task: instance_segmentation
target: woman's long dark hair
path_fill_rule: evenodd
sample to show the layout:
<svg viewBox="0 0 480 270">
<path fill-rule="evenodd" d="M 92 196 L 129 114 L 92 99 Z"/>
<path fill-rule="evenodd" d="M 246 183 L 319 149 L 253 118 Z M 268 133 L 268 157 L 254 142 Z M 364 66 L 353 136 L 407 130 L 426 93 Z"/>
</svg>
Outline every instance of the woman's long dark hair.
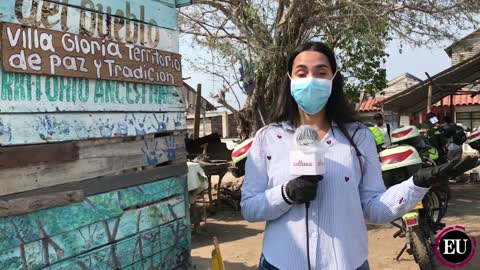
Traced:
<svg viewBox="0 0 480 270">
<path fill-rule="evenodd" d="M 326 113 L 327 119 L 330 123 L 335 122 L 342 133 L 354 148 L 360 160 L 361 154 L 353 140 L 354 134 L 348 134 L 346 125 L 360 122 L 358 115 L 347 99 L 344 92 L 344 77 L 338 72 L 333 80 L 332 92 L 326 106 Z M 292 96 L 290 86 L 291 82 L 289 76 L 285 74 L 280 92 L 277 99 L 275 107 L 270 118 L 275 123 L 286 122 L 293 126 L 298 127 L 300 124 L 300 117 L 298 105 Z M 323 43 L 310 41 L 303 44 L 296 48 L 290 56 L 288 60 L 288 73 L 292 75 L 293 64 L 295 59 L 301 52 L 308 51 L 315 51 L 325 55 L 328 59 L 334 75 L 337 71 L 337 64 L 333 50 Z M 359 124 L 358 127 L 362 126 Z M 360 167 L 362 167 L 360 162 Z"/>
</svg>

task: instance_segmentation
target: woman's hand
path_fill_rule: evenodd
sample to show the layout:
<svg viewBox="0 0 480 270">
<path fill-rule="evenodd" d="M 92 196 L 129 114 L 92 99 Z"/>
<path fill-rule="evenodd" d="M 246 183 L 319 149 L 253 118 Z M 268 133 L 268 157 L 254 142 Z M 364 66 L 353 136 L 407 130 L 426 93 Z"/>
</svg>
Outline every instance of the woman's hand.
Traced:
<svg viewBox="0 0 480 270">
<path fill-rule="evenodd" d="M 303 204 L 311 201 L 315 199 L 317 190 L 318 182 L 323 179 L 323 176 L 302 176 L 292 180 L 288 182 L 285 186 L 286 199 L 287 203 Z"/>
<path fill-rule="evenodd" d="M 424 168 L 420 169 L 413 177 L 413 181 L 416 186 L 423 187 L 429 187 L 433 184 L 437 182 L 441 179 L 446 177 L 453 178 L 461 175 L 465 172 L 470 170 L 480 165 L 478 162 L 479 157 L 477 156 L 472 157 L 468 156 L 467 158 L 460 160 L 453 160 L 441 165 L 437 166 L 438 167 Z"/>
</svg>

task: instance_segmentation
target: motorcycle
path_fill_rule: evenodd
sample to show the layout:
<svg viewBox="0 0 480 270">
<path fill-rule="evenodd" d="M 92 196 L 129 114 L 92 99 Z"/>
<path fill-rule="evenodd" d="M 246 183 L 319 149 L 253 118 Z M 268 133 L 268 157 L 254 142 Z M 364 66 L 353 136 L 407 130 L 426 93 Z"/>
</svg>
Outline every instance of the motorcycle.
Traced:
<svg viewBox="0 0 480 270">
<path fill-rule="evenodd" d="M 418 128 L 412 125 L 408 125 L 396 129 L 392 131 L 391 138 L 392 144 L 402 144 L 409 145 L 415 148 L 419 154 L 421 158 L 422 162 L 424 162 L 434 166 L 438 165 L 440 158 L 440 153 L 438 149 L 431 145 L 426 137 L 422 136 Z"/>
<path fill-rule="evenodd" d="M 424 138 L 428 141 L 429 144 L 438 149 L 439 153 L 439 162 L 442 163 L 446 162 L 449 160 L 460 159 L 462 156 L 462 145 L 467 141 L 467 137 L 463 127 L 462 128 L 461 124 L 447 123 L 439 124 L 435 117 L 434 120 L 429 126 L 426 133 Z"/>
<path fill-rule="evenodd" d="M 441 222 L 446 213 L 449 198 L 448 193 L 448 177 L 432 186 L 423 199 L 416 207 L 398 219 L 390 223 L 399 229 L 393 236 L 395 238 L 399 237 L 406 238 L 406 244 L 399 253 L 396 259 L 398 260 L 405 251 L 414 257 L 421 270 L 430 270 L 435 269 L 434 262 L 435 258 L 434 249 L 436 233 L 445 227 L 445 223 Z M 391 147 L 379 153 L 383 178 L 387 188 L 405 181 L 421 168 L 437 166 L 437 163 L 440 159 L 438 151 L 428 143 L 415 126 L 404 126 L 393 131 L 391 135 L 392 145 Z"/>
<path fill-rule="evenodd" d="M 234 177 L 238 178 L 244 176 L 245 172 L 245 165 L 248 155 L 248 153 L 253 143 L 254 138 L 251 138 L 247 139 L 235 146 L 233 150 L 231 155 L 232 159 L 232 165 L 228 169 L 232 174 Z"/>
<path fill-rule="evenodd" d="M 474 130 L 468 137 L 467 142 L 471 148 L 476 149 L 474 150 L 480 151 L 480 129 L 476 129 L 478 130 Z"/>
</svg>

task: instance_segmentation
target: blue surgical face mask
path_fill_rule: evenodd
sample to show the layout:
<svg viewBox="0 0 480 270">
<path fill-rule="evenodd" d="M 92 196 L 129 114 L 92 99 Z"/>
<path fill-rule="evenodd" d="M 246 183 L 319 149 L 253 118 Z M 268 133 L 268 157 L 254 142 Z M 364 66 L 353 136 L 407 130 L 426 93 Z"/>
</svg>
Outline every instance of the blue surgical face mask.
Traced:
<svg viewBox="0 0 480 270">
<path fill-rule="evenodd" d="M 291 80 L 291 94 L 294 99 L 303 111 L 311 115 L 317 114 L 319 112 L 325 107 L 331 94 L 333 81 L 335 77 L 337 72 L 336 71 L 331 80 L 327 79 L 322 79 L 310 77 L 304 78 L 291 79 L 290 75 L 288 74 Z"/>
</svg>

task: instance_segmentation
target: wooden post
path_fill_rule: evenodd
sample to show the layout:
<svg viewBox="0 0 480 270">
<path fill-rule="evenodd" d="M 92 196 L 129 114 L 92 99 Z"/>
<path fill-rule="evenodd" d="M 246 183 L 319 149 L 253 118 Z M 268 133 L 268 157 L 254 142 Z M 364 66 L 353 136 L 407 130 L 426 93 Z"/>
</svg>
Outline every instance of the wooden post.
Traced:
<svg viewBox="0 0 480 270">
<path fill-rule="evenodd" d="M 433 87 L 431 83 L 430 82 L 428 90 L 427 103 L 427 113 L 430 113 L 431 112 L 432 100 L 432 95 Z"/>
<path fill-rule="evenodd" d="M 455 105 L 454 107 L 453 95 L 450 95 L 450 113 L 452 121 L 456 122 Z"/>
<path fill-rule="evenodd" d="M 222 132 L 223 138 L 229 138 L 229 125 L 228 116 L 228 112 L 223 112 L 222 117 Z"/>
<path fill-rule="evenodd" d="M 207 119 L 206 112 L 206 108 L 203 112 L 202 123 L 203 121 L 203 126 L 202 130 L 203 129 L 202 133 L 203 135 L 201 136 L 205 136 L 207 135 L 206 132 L 206 117 Z"/>
<path fill-rule="evenodd" d="M 202 105 L 201 98 L 201 91 L 202 85 L 198 83 L 197 88 L 196 98 L 195 105 L 194 124 L 194 139 L 200 138 L 199 137 L 200 120 L 201 106 Z"/>
<path fill-rule="evenodd" d="M 445 111 L 443 99 L 445 98 L 441 97 L 441 106 L 442 120 L 443 122 L 443 118 L 445 117 Z"/>
</svg>

